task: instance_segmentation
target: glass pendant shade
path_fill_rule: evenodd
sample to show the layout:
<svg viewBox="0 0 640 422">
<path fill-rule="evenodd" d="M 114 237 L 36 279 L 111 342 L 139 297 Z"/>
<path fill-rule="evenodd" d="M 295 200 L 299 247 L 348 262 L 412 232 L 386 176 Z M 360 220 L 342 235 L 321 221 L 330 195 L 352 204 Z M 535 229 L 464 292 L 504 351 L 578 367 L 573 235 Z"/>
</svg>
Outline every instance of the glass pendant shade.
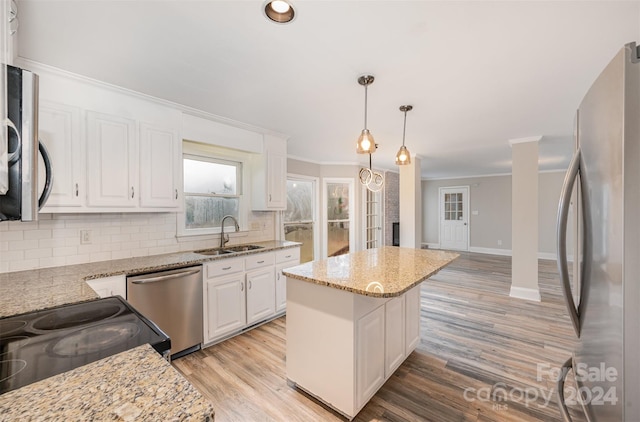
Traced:
<svg viewBox="0 0 640 422">
<path fill-rule="evenodd" d="M 402 145 L 399 150 L 395 158 L 395 164 L 398 165 L 407 165 L 411 163 L 410 154 L 409 150 L 405 147 L 407 146 Z"/>
<path fill-rule="evenodd" d="M 363 129 L 358 139 L 357 144 L 356 152 L 360 154 L 373 153 L 376 149 L 375 142 L 372 135 L 368 129 Z"/>
<path fill-rule="evenodd" d="M 407 112 L 413 109 L 413 105 L 403 105 L 399 107 L 400 111 L 404 113 L 404 120 L 402 141 L 402 145 L 396 155 L 395 160 L 395 165 L 407 165 L 411 163 L 410 154 L 409 150 L 406 148 L 405 144 L 406 126 L 406 122 Z"/>
</svg>

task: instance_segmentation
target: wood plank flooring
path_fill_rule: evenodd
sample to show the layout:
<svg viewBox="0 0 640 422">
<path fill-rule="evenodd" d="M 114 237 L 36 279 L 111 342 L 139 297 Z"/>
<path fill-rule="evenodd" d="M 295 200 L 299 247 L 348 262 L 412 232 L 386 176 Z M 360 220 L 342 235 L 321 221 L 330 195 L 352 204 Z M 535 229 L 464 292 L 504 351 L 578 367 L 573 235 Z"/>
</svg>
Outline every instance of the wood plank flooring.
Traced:
<svg viewBox="0 0 640 422">
<path fill-rule="evenodd" d="M 542 303 L 509 298 L 511 261 L 508 257 L 463 253 L 459 259 L 423 284 L 421 288 L 421 343 L 358 415 L 356 421 L 560 421 L 555 392 L 555 381 L 547 370 L 560 368 L 574 347 L 574 337 L 560 289 L 555 261 L 539 261 L 539 279 Z M 174 366 L 214 404 L 216 421 L 339 421 L 344 418 L 297 390 L 291 388 L 286 384 L 285 351 L 286 317 L 282 317 L 249 332 L 175 361 Z M 573 408 L 574 421 L 582 421 Z M 538 365 L 545 367 L 540 373 Z"/>
</svg>

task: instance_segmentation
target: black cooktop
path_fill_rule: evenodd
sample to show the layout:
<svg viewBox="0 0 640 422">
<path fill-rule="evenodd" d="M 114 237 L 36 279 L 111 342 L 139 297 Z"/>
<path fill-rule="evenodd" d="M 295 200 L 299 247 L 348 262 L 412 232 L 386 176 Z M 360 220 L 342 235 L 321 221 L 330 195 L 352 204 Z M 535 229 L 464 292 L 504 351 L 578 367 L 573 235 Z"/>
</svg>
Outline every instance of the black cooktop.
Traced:
<svg viewBox="0 0 640 422">
<path fill-rule="evenodd" d="M 54 308 L 0 319 L 0 394 L 67 371 L 144 344 L 149 343 L 156 351 L 165 356 L 170 352 L 170 339 L 156 325 L 140 314 L 119 296 L 115 296 L 98 300 Z"/>
</svg>

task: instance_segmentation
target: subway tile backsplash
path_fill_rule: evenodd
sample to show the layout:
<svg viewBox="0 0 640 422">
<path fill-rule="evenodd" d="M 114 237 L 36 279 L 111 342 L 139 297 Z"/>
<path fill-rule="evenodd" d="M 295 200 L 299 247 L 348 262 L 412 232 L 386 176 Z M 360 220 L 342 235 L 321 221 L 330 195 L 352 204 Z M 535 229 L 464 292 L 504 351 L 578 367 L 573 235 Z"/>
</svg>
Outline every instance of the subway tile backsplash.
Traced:
<svg viewBox="0 0 640 422">
<path fill-rule="evenodd" d="M 0 223 L 0 273 L 134 257 L 145 256 L 215 247 L 219 241 L 219 236 L 176 238 L 176 226 L 178 215 L 174 213 L 165 213 L 111 214 L 40 214 L 38 222 L 24 222 L 12 221 Z M 249 215 L 248 227 L 260 227 L 260 230 L 245 231 L 238 236 L 232 235 L 229 244 L 234 244 L 273 240 L 275 236 L 275 212 L 254 212 Z M 90 230 L 91 244 L 81 244 L 80 230 Z"/>
</svg>

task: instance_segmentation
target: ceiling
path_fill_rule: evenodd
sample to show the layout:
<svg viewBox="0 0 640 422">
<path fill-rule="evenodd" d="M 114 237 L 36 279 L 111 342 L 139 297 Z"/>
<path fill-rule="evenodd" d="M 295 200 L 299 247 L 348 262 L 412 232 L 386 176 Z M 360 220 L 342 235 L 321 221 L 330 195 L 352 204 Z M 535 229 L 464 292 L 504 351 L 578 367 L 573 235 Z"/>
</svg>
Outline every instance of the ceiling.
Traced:
<svg viewBox="0 0 640 422">
<path fill-rule="evenodd" d="M 408 103 L 415 107 L 407 116 L 406 144 L 411 152 L 422 157 L 422 177 L 435 178 L 511 173 L 511 158 L 508 140 L 540 135 L 540 170 L 565 169 L 570 158 L 573 113 L 593 80 L 624 43 L 640 39 L 640 2 L 636 1 L 326 1 L 296 0 L 297 19 L 286 25 L 271 24 L 261 13 L 262 0 L 200 1 L 191 0 L 137 1 L 17 0 L 20 20 L 18 47 L 19 56 L 290 136 L 287 148 L 290 156 L 320 163 L 368 163 L 368 156 L 355 154 L 355 142 L 363 126 L 364 88 L 357 83 L 357 76 L 367 73 L 376 77 L 369 89 L 368 126 L 380 147 L 373 157 L 374 168 L 395 169 L 394 156 L 402 141 L 403 114 L 397 107 Z"/>
</svg>

